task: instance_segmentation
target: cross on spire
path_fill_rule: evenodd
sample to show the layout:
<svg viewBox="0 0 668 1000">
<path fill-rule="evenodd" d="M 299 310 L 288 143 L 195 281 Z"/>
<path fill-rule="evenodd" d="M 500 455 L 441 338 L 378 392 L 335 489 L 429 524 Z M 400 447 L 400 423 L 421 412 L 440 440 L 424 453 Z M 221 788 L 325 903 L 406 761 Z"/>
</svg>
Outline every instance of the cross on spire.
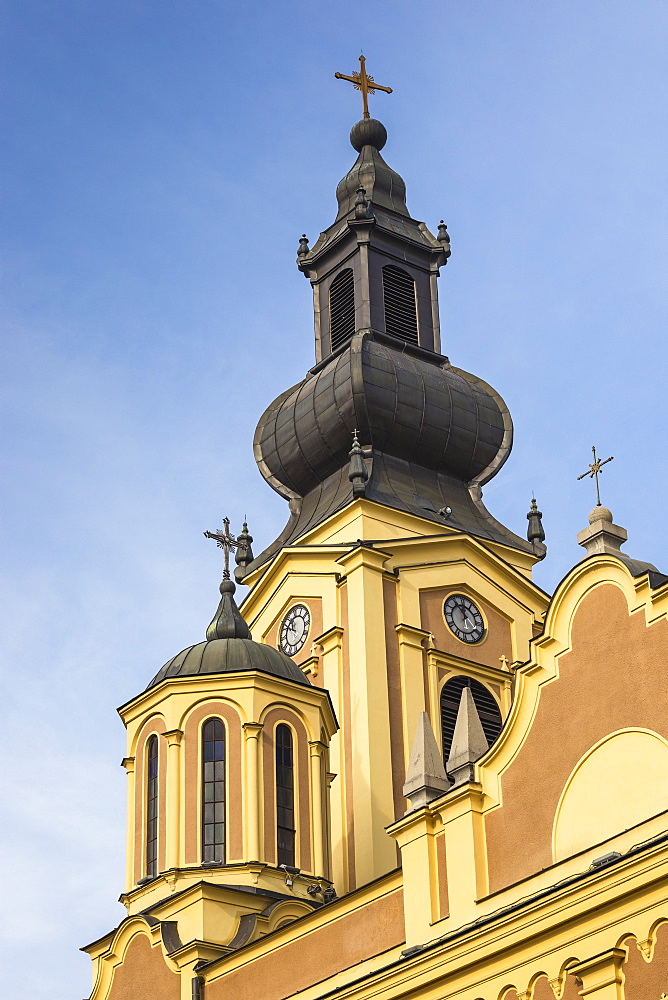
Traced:
<svg viewBox="0 0 668 1000">
<path fill-rule="evenodd" d="M 344 80 L 353 83 L 355 89 L 361 91 L 363 103 L 363 119 L 370 119 L 368 107 L 368 94 L 374 94 L 378 90 L 388 93 L 392 93 L 392 88 L 387 87 L 376 84 L 373 77 L 367 74 L 365 66 L 365 59 L 364 55 L 360 55 L 359 59 L 360 63 L 360 70 L 349 76 L 336 72 L 335 78 Z"/>
<path fill-rule="evenodd" d="M 218 547 L 222 548 L 224 553 L 224 562 L 223 579 L 226 580 L 230 579 L 229 562 L 230 551 L 241 546 L 245 546 L 245 540 L 241 540 L 231 535 L 229 529 L 230 521 L 226 516 L 223 520 L 223 529 L 222 533 L 212 533 L 208 531 L 204 532 L 205 537 L 216 540 Z"/>
<path fill-rule="evenodd" d="M 599 487 L 599 475 L 602 470 L 602 466 L 613 460 L 614 455 L 604 460 L 597 459 L 595 447 L 592 446 L 593 461 L 590 465 L 588 470 L 581 475 L 577 477 L 578 481 L 588 476 L 595 479 L 597 499 L 597 506 L 601 506 L 600 492 Z"/>
</svg>

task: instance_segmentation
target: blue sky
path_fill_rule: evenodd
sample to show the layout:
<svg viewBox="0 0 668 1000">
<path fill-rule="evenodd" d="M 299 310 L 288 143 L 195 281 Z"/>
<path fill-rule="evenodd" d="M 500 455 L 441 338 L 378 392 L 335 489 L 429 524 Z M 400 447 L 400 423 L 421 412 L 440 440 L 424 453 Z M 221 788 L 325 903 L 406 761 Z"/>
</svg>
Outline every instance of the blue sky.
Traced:
<svg viewBox="0 0 668 1000">
<path fill-rule="evenodd" d="M 300 233 L 314 237 L 334 219 L 334 186 L 355 160 L 347 132 L 360 115 L 359 95 L 332 74 L 353 71 L 363 46 L 370 72 L 395 93 L 372 98 L 372 112 L 388 126 L 387 161 L 406 178 L 410 212 L 433 228 L 445 217 L 454 249 L 440 282 L 443 348 L 454 364 L 482 376 L 504 396 L 515 421 L 515 451 L 484 497 L 494 515 L 522 534 L 532 489 L 543 511 L 549 552 L 535 579 L 549 591 L 582 555 L 574 540 L 595 500 L 592 484 L 575 480 L 589 463 L 591 444 L 614 459 L 602 478 L 603 500 L 629 532 L 628 552 L 668 571 L 664 510 L 666 415 L 666 61 L 668 13 L 664 0 L 406 0 L 256 3 L 149 0 L 13 0 L 2 11 L 5 146 L 2 166 L 3 436 L 2 601 L 2 821 L 4 892 L 0 993 L 33 1000 L 88 996 L 90 963 L 76 949 L 120 922 L 124 831 L 123 731 L 114 709 L 140 690 L 169 657 L 202 637 L 217 602 L 220 554 L 201 534 L 228 514 L 235 529 L 246 513 L 258 550 L 279 533 L 288 511 L 257 473 L 252 452 L 253 429 L 266 404 L 303 375 L 313 361 L 311 290 L 293 263 Z"/>
</svg>

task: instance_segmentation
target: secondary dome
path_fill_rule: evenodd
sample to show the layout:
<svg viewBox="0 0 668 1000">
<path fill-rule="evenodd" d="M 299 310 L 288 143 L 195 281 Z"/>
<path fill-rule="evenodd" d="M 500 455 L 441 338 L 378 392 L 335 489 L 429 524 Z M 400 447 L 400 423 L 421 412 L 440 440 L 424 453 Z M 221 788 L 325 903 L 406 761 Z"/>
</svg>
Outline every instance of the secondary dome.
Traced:
<svg viewBox="0 0 668 1000">
<path fill-rule="evenodd" d="M 231 673 L 254 670 L 309 686 L 309 682 L 298 666 L 287 656 L 271 646 L 242 638 L 223 638 L 204 641 L 186 648 L 167 662 L 147 686 L 147 690 L 168 678 L 190 676 L 204 674 Z"/>
</svg>

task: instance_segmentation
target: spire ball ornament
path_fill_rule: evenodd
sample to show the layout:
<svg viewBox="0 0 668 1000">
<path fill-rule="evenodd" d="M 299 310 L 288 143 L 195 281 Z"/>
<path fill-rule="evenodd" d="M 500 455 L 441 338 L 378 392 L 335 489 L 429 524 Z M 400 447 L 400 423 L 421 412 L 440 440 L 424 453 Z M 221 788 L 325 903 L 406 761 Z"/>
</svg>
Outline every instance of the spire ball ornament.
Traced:
<svg viewBox="0 0 668 1000">
<path fill-rule="evenodd" d="M 384 125 L 376 119 L 369 118 L 358 121 L 352 128 L 350 134 L 350 143 L 357 152 L 361 152 L 365 146 L 370 146 L 379 151 L 385 146 L 388 136 Z"/>
</svg>

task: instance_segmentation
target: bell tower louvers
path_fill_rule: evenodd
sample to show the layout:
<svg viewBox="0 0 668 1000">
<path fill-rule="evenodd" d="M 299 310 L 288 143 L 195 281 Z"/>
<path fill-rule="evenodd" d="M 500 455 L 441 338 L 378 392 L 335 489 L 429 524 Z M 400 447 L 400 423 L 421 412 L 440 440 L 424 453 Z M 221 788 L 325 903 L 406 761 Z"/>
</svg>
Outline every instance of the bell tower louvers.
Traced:
<svg viewBox="0 0 668 1000">
<path fill-rule="evenodd" d="M 440 354 L 437 284 L 439 269 L 451 255 L 449 241 L 445 225 L 440 226 L 439 238 L 435 238 L 425 225 L 411 218 L 406 205 L 406 188 L 403 180 L 384 160 L 380 152 L 388 138 L 382 122 L 372 119 L 363 119 L 352 128 L 351 143 L 359 154 L 357 161 L 337 187 L 338 212 L 335 222 L 321 235 L 310 251 L 302 240 L 298 257 L 298 267 L 311 281 L 314 297 L 316 360 L 320 362 L 345 347 L 356 332 L 369 331 L 392 339 L 389 343 L 401 350 L 406 342 Z"/>
</svg>

